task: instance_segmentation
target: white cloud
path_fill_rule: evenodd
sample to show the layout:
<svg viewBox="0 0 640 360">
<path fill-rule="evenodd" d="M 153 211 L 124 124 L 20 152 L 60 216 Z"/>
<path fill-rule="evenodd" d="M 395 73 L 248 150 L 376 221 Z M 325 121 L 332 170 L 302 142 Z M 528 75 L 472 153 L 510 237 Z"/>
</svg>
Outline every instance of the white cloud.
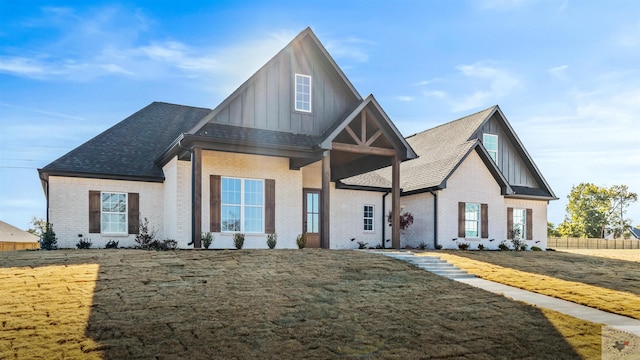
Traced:
<svg viewBox="0 0 640 360">
<path fill-rule="evenodd" d="M 410 102 L 414 100 L 415 98 L 412 96 L 395 96 L 394 98 L 399 101 L 404 102 Z"/>
<path fill-rule="evenodd" d="M 369 59 L 369 54 L 362 48 L 373 45 L 373 42 L 355 37 L 350 37 L 345 39 L 334 39 L 327 42 L 325 47 L 330 54 L 334 57 L 348 59 L 360 63 L 366 63 Z"/>
<path fill-rule="evenodd" d="M 458 89 L 476 89 L 467 94 L 452 94 L 443 90 L 428 90 L 422 93 L 426 96 L 433 97 L 445 100 L 454 112 L 465 111 L 495 104 L 501 99 L 509 95 L 521 86 L 522 81 L 508 69 L 500 66 L 490 61 L 482 61 L 472 64 L 456 66 L 458 73 L 450 76 L 446 79 L 440 81 L 445 87 L 447 82 L 453 85 L 458 84 Z"/>
<path fill-rule="evenodd" d="M 37 62 L 31 59 L 19 57 L 0 57 L 0 72 L 12 74 L 20 76 L 31 77 L 37 77 L 41 76 L 44 72 L 43 66 Z"/>
</svg>

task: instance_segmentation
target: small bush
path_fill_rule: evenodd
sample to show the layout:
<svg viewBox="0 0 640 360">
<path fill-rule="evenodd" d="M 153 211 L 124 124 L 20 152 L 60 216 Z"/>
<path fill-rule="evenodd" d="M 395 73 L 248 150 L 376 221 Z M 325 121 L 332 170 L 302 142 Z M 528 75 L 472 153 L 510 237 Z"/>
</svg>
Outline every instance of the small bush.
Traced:
<svg viewBox="0 0 640 360">
<path fill-rule="evenodd" d="M 478 249 L 479 250 L 485 250 L 485 246 L 481 243 L 479 243 L 477 247 Z"/>
<path fill-rule="evenodd" d="M 173 250 L 177 249 L 177 241 L 171 239 L 168 239 L 160 241 L 158 240 L 154 240 L 149 244 L 147 248 L 148 250 L 165 251 Z"/>
<path fill-rule="evenodd" d="M 358 246 L 358 249 L 366 249 L 366 248 L 368 244 L 363 241 L 359 241 L 357 242 Z M 352 243 L 354 240 L 355 242 L 355 238 L 351 238 Z"/>
<path fill-rule="evenodd" d="M 209 249 L 209 248 L 213 241 L 213 234 L 210 232 L 203 232 L 201 233 L 201 237 L 202 245 L 203 245 L 205 249 Z"/>
<path fill-rule="evenodd" d="M 244 245 L 245 235 L 246 234 L 240 233 L 234 233 L 234 237 L 233 235 L 234 241 L 234 245 L 236 249 L 242 249 L 243 245 Z"/>
<path fill-rule="evenodd" d="M 458 246 L 459 249 L 462 250 L 468 250 L 470 246 L 470 244 L 468 243 L 459 243 Z"/>
<path fill-rule="evenodd" d="M 40 237 L 40 248 L 44 250 L 53 250 L 57 249 L 57 238 L 56 234 L 53 229 L 53 224 L 49 223 L 46 223 L 44 231 Z"/>
<path fill-rule="evenodd" d="M 117 249 L 119 244 L 119 241 L 118 241 L 111 240 L 107 242 L 105 246 L 105 249 Z"/>
<path fill-rule="evenodd" d="M 277 233 L 267 234 L 267 240 L 266 242 L 269 249 L 274 249 L 277 243 Z"/>
<path fill-rule="evenodd" d="M 551 248 L 546 248 L 546 251 L 557 251 L 555 249 Z"/>
<path fill-rule="evenodd" d="M 145 217 L 140 223 L 139 227 L 139 231 L 135 238 L 136 243 L 140 244 L 137 247 L 142 249 L 149 250 L 151 249 L 151 243 L 156 242 L 155 237 L 158 230 L 151 228 L 149 228 L 148 219 Z"/>
<path fill-rule="evenodd" d="M 92 242 L 88 239 L 81 239 L 76 245 L 77 248 L 80 249 L 88 249 L 92 246 Z"/>
<path fill-rule="evenodd" d="M 299 234 L 296 239 L 296 243 L 299 249 L 302 249 L 306 247 L 306 245 L 307 239 L 306 234 Z"/>
<path fill-rule="evenodd" d="M 375 249 L 384 249 L 382 245 L 381 244 L 377 244 L 379 245 L 376 245 Z"/>
<path fill-rule="evenodd" d="M 435 249 L 439 250 L 442 249 L 443 246 L 440 244 L 436 244 L 435 247 Z"/>
<path fill-rule="evenodd" d="M 498 248 L 502 251 L 508 251 L 511 249 L 506 244 L 504 241 L 502 242 L 498 245 Z"/>
<path fill-rule="evenodd" d="M 423 240 L 417 247 L 417 249 L 421 250 L 425 250 L 427 247 L 426 243 Z"/>
<path fill-rule="evenodd" d="M 531 249 L 531 251 L 542 251 L 542 249 L 540 247 L 536 246 L 532 246 Z"/>
</svg>

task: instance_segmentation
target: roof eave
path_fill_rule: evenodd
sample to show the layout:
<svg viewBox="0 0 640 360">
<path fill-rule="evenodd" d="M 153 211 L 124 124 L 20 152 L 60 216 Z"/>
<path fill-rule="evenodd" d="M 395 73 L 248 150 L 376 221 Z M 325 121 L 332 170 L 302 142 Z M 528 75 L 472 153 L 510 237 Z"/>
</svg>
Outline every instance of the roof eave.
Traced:
<svg viewBox="0 0 640 360">
<path fill-rule="evenodd" d="M 56 170 L 38 169 L 41 180 L 48 181 L 51 176 L 79 178 L 104 179 L 129 181 L 152 182 L 164 182 L 164 176 L 160 177 L 148 176 L 138 176 L 119 174 L 102 173 L 61 170 Z"/>
</svg>

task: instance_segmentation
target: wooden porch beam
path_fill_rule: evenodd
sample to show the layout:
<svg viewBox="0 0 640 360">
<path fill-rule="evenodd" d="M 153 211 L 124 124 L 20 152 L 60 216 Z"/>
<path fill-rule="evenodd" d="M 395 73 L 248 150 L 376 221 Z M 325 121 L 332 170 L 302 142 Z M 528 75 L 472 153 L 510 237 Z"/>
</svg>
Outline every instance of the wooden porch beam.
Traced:
<svg viewBox="0 0 640 360">
<path fill-rule="evenodd" d="M 396 249 L 400 249 L 400 165 L 397 156 L 394 156 L 392 162 L 392 231 L 392 247 Z"/>
<path fill-rule="evenodd" d="M 375 147 L 370 146 L 358 145 L 339 143 L 334 142 L 332 145 L 332 149 L 338 151 L 366 154 L 385 156 L 396 156 L 396 151 L 395 149 Z"/>
<path fill-rule="evenodd" d="M 366 109 L 363 109 L 361 113 L 361 144 L 366 143 L 366 133 L 367 135 L 366 126 Z"/>
<path fill-rule="evenodd" d="M 382 135 L 382 131 L 379 129 L 370 139 L 366 141 L 365 145 L 368 146 L 370 146 L 376 139 Z"/>
<path fill-rule="evenodd" d="M 322 177 L 321 208 L 321 225 L 320 244 L 321 248 L 328 249 L 330 248 L 330 189 L 331 177 L 330 150 L 326 150 L 323 154 L 322 163 Z"/>
<path fill-rule="evenodd" d="M 192 158 L 192 175 L 193 177 L 192 182 L 193 186 L 192 201 L 192 241 L 195 248 L 201 248 L 202 215 L 202 149 L 198 147 L 193 149 Z"/>
<path fill-rule="evenodd" d="M 358 145 L 361 145 L 362 143 L 361 141 L 355 133 L 348 124 L 345 128 L 345 129 Z"/>
</svg>

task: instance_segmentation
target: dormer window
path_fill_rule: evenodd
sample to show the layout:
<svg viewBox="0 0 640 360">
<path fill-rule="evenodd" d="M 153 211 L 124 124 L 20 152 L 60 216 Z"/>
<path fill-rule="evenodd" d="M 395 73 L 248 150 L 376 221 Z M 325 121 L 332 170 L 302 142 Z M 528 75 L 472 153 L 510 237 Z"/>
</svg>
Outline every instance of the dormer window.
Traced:
<svg viewBox="0 0 640 360">
<path fill-rule="evenodd" d="M 498 151 L 498 135 L 485 133 L 484 135 L 483 133 L 483 144 L 485 148 L 493 160 L 497 163 Z"/>
<path fill-rule="evenodd" d="M 295 74 L 295 110 L 298 111 L 311 113 L 311 106 L 311 76 L 299 74 Z"/>
</svg>

